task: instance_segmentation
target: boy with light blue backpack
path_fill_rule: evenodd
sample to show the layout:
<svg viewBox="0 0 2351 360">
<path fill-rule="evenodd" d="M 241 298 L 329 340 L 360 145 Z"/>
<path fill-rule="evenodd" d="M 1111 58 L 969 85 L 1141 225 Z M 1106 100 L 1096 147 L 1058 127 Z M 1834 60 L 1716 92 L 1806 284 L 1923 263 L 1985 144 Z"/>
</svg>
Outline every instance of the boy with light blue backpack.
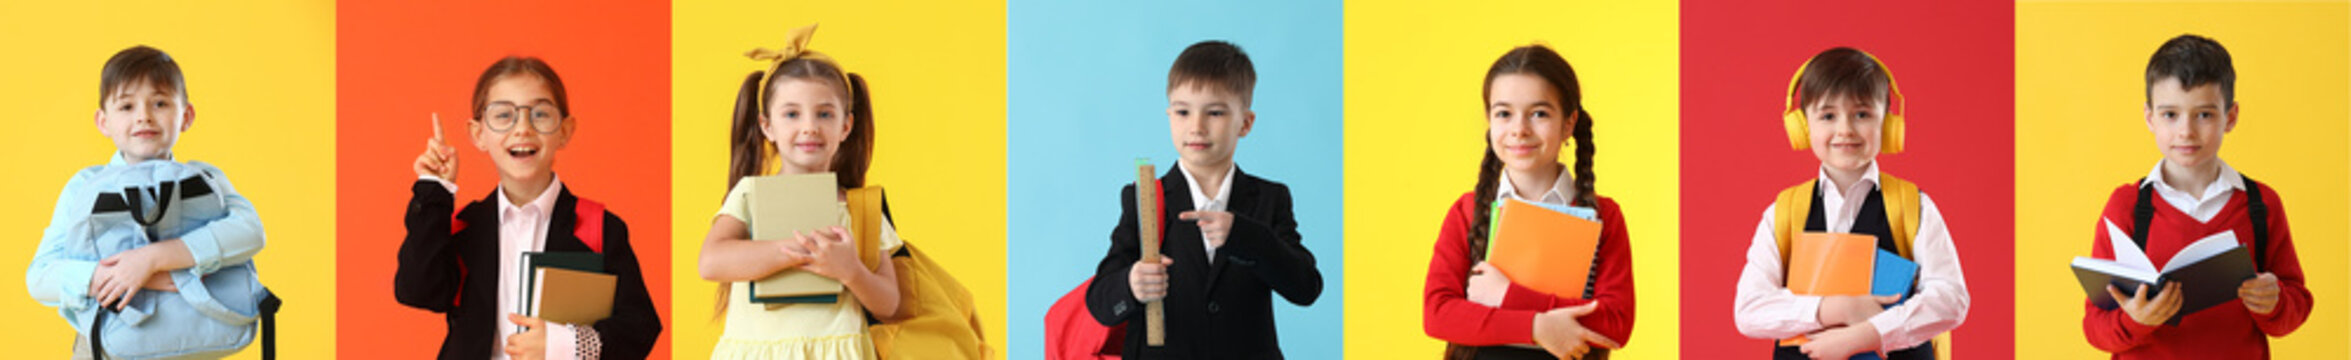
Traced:
<svg viewBox="0 0 2351 360">
<path fill-rule="evenodd" d="M 252 203 L 237 192 L 218 168 L 203 162 L 179 163 L 170 151 L 180 135 L 194 123 L 194 107 L 187 102 L 185 80 L 175 60 L 160 50 L 140 45 L 116 53 L 101 70 L 101 107 L 94 116 L 96 125 L 119 149 L 107 164 L 85 168 L 67 181 L 26 276 L 27 290 L 37 302 L 54 308 L 77 333 L 73 358 L 165 359 L 226 357 L 244 348 L 254 340 L 256 323 L 274 313 L 279 301 L 261 285 L 251 260 L 264 246 L 264 232 Z M 263 331 L 265 357 L 275 346 Z"/>
</svg>

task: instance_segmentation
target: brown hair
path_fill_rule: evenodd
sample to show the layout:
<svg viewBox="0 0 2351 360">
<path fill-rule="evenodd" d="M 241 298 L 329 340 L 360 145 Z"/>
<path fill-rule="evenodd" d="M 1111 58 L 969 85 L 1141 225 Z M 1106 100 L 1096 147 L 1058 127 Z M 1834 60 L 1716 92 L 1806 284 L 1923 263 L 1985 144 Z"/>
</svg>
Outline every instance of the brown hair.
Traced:
<svg viewBox="0 0 2351 360">
<path fill-rule="evenodd" d="M 170 55 L 158 49 L 143 45 L 137 45 L 117 52 L 104 64 L 101 74 L 100 107 L 105 107 L 105 100 L 123 87 L 134 81 L 161 88 L 171 88 L 174 94 L 184 100 L 187 96 L 184 75 L 177 63 Z"/>
<path fill-rule="evenodd" d="M 495 62 L 478 78 L 471 104 L 473 119 L 478 122 L 483 118 L 488 104 L 488 95 L 491 87 L 502 78 L 520 75 L 534 76 L 546 82 L 557 110 L 568 117 L 572 113 L 568 107 L 568 97 L 562 81 L 553 69 L 544 61 L 535 57 L 507 56 Z"/>
<path fill-rule="evenodd" d="M 2167 41 L 2151 56 L 2145 72 L 2146 95 L 2150 104 L 2152 100 L 2152 89 L 2158 81 L 2169 78 L 2178 80 L 2182 88 L 2192 88 L 2209 84 L 2218 84 L 2223 97 L 2228 104 L 2234 104 L 2234 87 L 2236 78 L 2231 57 L 2227 50 L 2215 40 L 2192 34 L 2183 34 Z"/>
<path fill-rule="evenodd" d="M 1562 107 L 1575 113 L 1575 123 L 1571 132 L 1575 147 L 1574 180 L 1573 185 L 1578 194 L 1572 201 L 1584 206 L 1597 206 L 1597 197 L 1594 188 L 1593 156 L 1595 152 L 1592 129 L 1593 119 L 1588 111 L 1581 106 L 1580 86 L 1572 66 L 1558 53 L 1544 45 L 1529 45 L 1511 49 L 1493 63 L 1485 77 L 1480 99 L 1490 105 L 1493 82 L 1500 76 L 1516 74 L 1529 74 L 1537 76 L 1549 83 L 1561 98 Z M 1492 149 L 1491 139 L 1481 135 L 1486 140 L 1476 187 L 1472 196 L 1477 205 L 1468 241 L 1472 260 L 1484 259 L 1491 230 L 1493 202 L 1498 190 L 1503 163 Z M 1447 358 L 1472 358 L 1476 348 L 1448 344 Z"/>
<path fill-rule="evenodd" d="M 1851 47 L 1835 47 L 1817 54 L 1806 62 L 1797 85 L 1797 107 L 1801 109 L 1835 96 L 1842 96 L 1875 103 L 1891 103 L 1890 91 L 1891 77 L 1872 55 Z"/>
<path fill-rule="evenodd" d="M 730 135 L 730 163 L 726 187 L 730 190 L 744 177 L 763 175 L 774 145 L 760 129 L 760 118 L 765 112 L 768 99 L 759 98 L 763 94 L 771 94 L 784 78 L 836 84 L 850 102 L 848 116 L 852 122 L 852 129 L 832 159 L 831 170 L 837 174 L 838 186 L 844 189 L 863 188 L 873 154 L 875 139 L 873 112 L 867 83 L 860 74 L 844 72 L 836 63 L 803 57 L 786 61 L 775 68 L 775 76 L 763 78 L 766 73 L 754 71 L 743 80 L 736 100 Z M 721 283 L 717 290 L 715 320 L 723 318 L 727 308 L 731 284 Z"/>
<path fill-rule="evenodd" d="M 1193 44 L 1180 53 L 1169 72 L 1167 90 L 1171 92 L 1184 85 L 1209 86 L 1238 96 L 1245 106 L 1251 102 L 1256 75 L 1251 61 L 1245 52 L 1236 45 L 1220 40 L 1209 40 Z"/>
</svg>

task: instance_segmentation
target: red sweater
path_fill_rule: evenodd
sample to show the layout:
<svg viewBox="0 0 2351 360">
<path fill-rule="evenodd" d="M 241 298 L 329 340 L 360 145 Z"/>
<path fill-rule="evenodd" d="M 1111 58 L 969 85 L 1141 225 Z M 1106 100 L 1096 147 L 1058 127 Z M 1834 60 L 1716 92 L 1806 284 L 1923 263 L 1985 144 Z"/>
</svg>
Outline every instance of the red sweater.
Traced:
<svg viewBox="0 0 2351 360">
<path fill-rule="evenodd" d="M 2270 239 L 2265 258 L 2255 259 L 2263 271 L 2276 274 L 2281 292 L 2276 308 L 2268 315 L 2254 314 L 2239 301 L 2228 302 L 2185 316 L 2178 325 L 2148 326 L 2135 322 L 2121 309 L 2101 309 L 2092 301 L 2085 301 L 2084 334 L 2095 347 L 2113 354 L 2112 359 L 2265 359 L 2270 356 L 2266 336 L 2286 336 L 2304 323 L 2312 308 L 2313 301 L 2297 258 L 2285 212 L 2277 192 L 2263 184 Z M 2159 267 L 2190 242 L 2221 231 L 2235 230 L 2240 243 L 2249 248 L 2255 245 L 2245 191 L 2236 191 L 2210 223 L 2200 222 L 2157 197 L 2151 197 L 2155 210 L 2146 235 L 2145 254 Z M 2115 188 L 2106 205 L 2102 216 L 2127 232 L 2134 231 L 2132 212 L 2137 196 L 2136 182 Z M 2110 238 L 2101 223 L 2097 228 L 2092 256 L 2102 259 L 2114 259 Z"/>
<path fill-rule="evenodd" d="M 1603 225 L 1602 237 L 1595 260 L 1599 263 L 1594 300 L 1575 297 L 1556 297 L 1516 285 L 1510 286 L 1500 309 L 1471 302 L 1466 296 L 1467 279 L 1477 260 L 1470 258 L 1468 236 L 1476 211 L 1481 211 L 1474 193 L 1462 195 L 1451 207 L 1431 259 L 1424 294 L 1424 330 L 1429 336 L 1455 344 L 1478 346 L 1534 343 L 1531 334 L 1533 317 L 1542 311 L 1598 301 L 1602 303 L 1594 313 L 1578 319 L 1582 325 L 1623 344 L 1629 344 L 1635 315 L 1634 287 L 1628 237 L 1620 209 L 1612 199 L 1599 196 L 1597 209 Z"/>
</svg>

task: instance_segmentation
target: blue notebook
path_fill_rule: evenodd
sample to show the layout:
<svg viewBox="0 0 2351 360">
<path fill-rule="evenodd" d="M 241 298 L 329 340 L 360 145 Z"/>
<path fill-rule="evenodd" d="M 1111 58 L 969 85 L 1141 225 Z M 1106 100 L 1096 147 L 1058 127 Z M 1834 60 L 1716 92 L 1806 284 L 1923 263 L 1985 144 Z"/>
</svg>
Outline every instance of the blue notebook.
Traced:
<svg viewBox="0 0 2351 360">
<path fill-rule="evenodd" d="M 1892 252 L 1880 249 L 1875 262 L 1871 294 L 1877 296 L 1885 296 L 1896 295 L 1903 296 L 1903 301 L 1907 300 L 1908 294 L 1915 282 L 1919 269 L 1919 265 Z"/>
</svg>

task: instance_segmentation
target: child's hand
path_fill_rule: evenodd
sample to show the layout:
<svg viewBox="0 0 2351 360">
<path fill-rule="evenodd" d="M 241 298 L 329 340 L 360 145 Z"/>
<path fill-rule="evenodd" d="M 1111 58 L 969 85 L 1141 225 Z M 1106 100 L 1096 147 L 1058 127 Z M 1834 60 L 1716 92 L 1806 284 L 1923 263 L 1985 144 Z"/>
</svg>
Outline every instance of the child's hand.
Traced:
<svg viewBox="0 0 2351 360">
<path fill-rule="evenodd" d="M 1481 261 L 1474 266 L 1467 283 L 1466 291 L 1468 299 L 1474 303 L 1490 307 L 1499 307 L 1506 295 L 1511 283 L 1509 279 L 1491 264 Z"/>
<path fill-rule="evenodd" d="M 1208 242 L 1210 247 L 1221 247 L 1229 236 L 1233 220 L 1233 213 L 1221 211 L 1186 211 L 1179 214 L 1179 220 L 1195 221 L 1201 232 L 1202 237 Z"/>
<path fill-rule="evenodd" d="M 504 351 L 510 358 L 522 360 L 541 360 L 545 358 L 545 346 L 547 334 L 545 329 L 546 323 L 538 318 L 509 313 L 509 321 L 519 326 L 526 327 L 526 331 L 509 336 L 505 341 Z"/>
<path fill-rule="evenodd" d="M 1159 301 L 1167 295 L 1168 287 L 1168 270 L 1174 262 L 1171 257 L 1162 256 L 1159 262 L 1155 263 L 1140 261 L 1136 262 L 1130 270 L 1128 279 L 1130 289 L 1136 300 L 1144 303 Z"/>
<path fill-rule="evenodd" d="M 1621 348 L 1621 343 L 1594 332 L 1580 324 L 1579 318 L 1595 312 L 1600 303 L 1595 301 L 1583 305 L 1554 309 L 1535 315 L 1531 334 L 1537 344 L 1555 357 L 1566 359 L 1580 358 L 1588 353 L 1593 345 L 1610 349 Z"/>
<path fill-rule="evenodd" d="M 2254 278 L 2244 281 L 2238 290 L 2238 295 L 2247 309 L 2257 314 L 2267 315 L 2274 311 L 2279 298 L 2280 290 L 2277 277 L 2273 273 L 2263 272 Z"/>
<path fill-rule="evenodd" d="M 1864 322 L 1884 311 L 1884 305 L 1889 305 L 1899 300 L 1901 296 L 1823 296 L 1816 311 L 1817 320 L 1824 326 L 1840 326 L 1860 322 Z"/>
<path fill-rule="evenodd" d="M 2180 309 L 2184 296 L 2180 295 L 2179 283 L 2166 283 L 2160 292 L 2149 299 L 2147 292 L 2147 287 L 2144 283 L 2137 287 L 2135 295 L 2126 296 L 2116 286 L 2110 285 L 2106 288 L 2119 305 L 2134 321 L 2147 326 L 2160 326 L 2168 321 Z"/>
<path fill-rule="evenodd" d="M 146 282 L 142 288 L 148 290 L 172 292 L 177 292 L 176 285 L 169 272 L 155 272 Z"/>
<path fill-rule="evenodd" d="M 805 234 L 795 233 L 796 240 L 810 253 L 809 263 L 802 267 L 819 275 L 844 282 L 848 282 L 865 273 L 865 267 L 858 255 L 857 245 L 846 229 L 837 226 Z"/>
<path fill-rule="evenodd" d="M 154 262 L 147 258 L 145 248 L 140 248 L 119 253 L 101 260 L 92 277 L 88 294 L 103 307 L 111 307 L 119 310 L 126 305 L 139 289 L 146 286 L 152 276 L 157 274 L 154 267 Z"/>
<path fill-rule="evenodd" d="M 1810 341 L 1800 346 L 1800 351 L 1816 360 L 1839 360 L 1846 359 L 1857 353 L 1873 351 L 1881 346 L 1881 338 L 1873 324 L 1863 321 L 1847 326 L 1836 327 L 1807 335 Z"/>
<path fill-rule="evenodd" d="M 449 182 L 455 182 L 458 174 L 458 158 L 455 148 L 444 144 L 441 125 L 436 113 L 432 118 L 432 124 L 434 131 L 434 136 L 427 141 L 425 151 L 418 157 L 413 166 L 416 173 L 420 176 L 433 176 Z"/>
</svg>

